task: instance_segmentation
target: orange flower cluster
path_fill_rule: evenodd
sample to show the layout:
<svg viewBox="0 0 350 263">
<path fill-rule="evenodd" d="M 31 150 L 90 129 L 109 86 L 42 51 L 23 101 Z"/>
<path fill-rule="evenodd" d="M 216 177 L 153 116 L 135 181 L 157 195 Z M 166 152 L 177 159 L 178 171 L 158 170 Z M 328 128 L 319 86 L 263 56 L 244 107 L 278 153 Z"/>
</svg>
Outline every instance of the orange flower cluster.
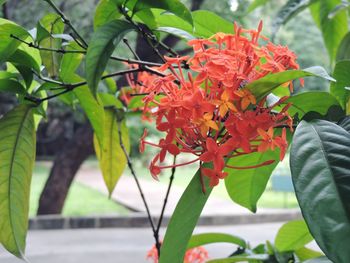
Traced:
<svg viewBox="0 0 350 263">
<path fill-rule="evenodd" d="M 296 56 L 286 47 L 273 44 L 260 34 L 262 29 L 262 22 L 256 30 L 246 30 L 234 24 L 234 34 L 217 33 L 208 39 L 189 40 L 188 44 L 193 47 L 194 52 L 193 56 L 187 56 L 174 58 L 166 57 L 166 63 L 157 70 L 163 72 L 165 77 L 142 73 L 137 81 L 138 87 L 148 94 L 143 98 L 145 113 L 153 115 L 158 130 L 166 134 L 157 144 L 146 141 L 147 131 L 141 138 L 140 149 L 143 153 L 146 144 L 161 149 L 151 162 L 150 169 L 152 176 L 156 178 L 162 169 L 185 165 L 196 162 L 200 162 L 201 174 L 210 178 L 210 186 L 218 185 L 219 180 L 227 176 L 224 168 L 241 169 L 249 169 L 254 167 L 234 167 L 225 164 L 228 159 L 254 152 L 262 152 L 279 148 L 281 153 L 280 158 L 283 159 L 288 146 L 286 138 L 286 131 L 284 127 L 280 136 L 275 134 L 276 127 L 288 125 L 292 130 L 292 120 L 287 111 L 289 104 L 279 111 L 273 110 L 285 101 L 286 97 L 281 98 L 278 102 L 272 105 L 267 105 L 265 97 L 258 102 L 254 95 L 246 88 L 247 84 L 269 74 L 299 68 L 296 62 Z M 168 154 L 176 156 L 181 153 L 190 153 L 194 154 L 194 159 L 188 162 L 172 165 L 161 165 Z M 256 167 L 272 164 L 272 160 L 253 166 Z M 204 168 L 202 163 L 211 163 L 213 168 Z M 292 88 L 292 83 L 285 83 L 286 88 Z M 264 46 L 258 43 L 265 42 Z"/>
<path fill-rule="evenodd" d="M 194 247 L 196 248 L 188 249 L 186 252 L 184 259 L 184 263 L 202 263 L 206 262 L 209 258 L 209 257 L 208 253 L 206 249 L 202 247 Z M 155 245 L 154 245 L 147 255 L 147 259 L 149 259 L 153 260 L 154 263 L 158 263 L 159 261 L 158 252 Z"/>
</svg>

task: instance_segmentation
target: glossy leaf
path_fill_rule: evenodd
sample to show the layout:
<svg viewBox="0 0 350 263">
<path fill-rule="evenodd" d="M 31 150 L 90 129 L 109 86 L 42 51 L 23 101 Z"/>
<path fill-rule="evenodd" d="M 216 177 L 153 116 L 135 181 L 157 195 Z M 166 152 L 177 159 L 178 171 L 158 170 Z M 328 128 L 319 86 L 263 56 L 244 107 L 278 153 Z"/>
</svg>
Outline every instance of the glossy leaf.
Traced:
<svg viewBox="0 0 350 263">
<path fill-rule="evenodd" d="M 319 1 L 310 7 L 311 8 L 311 12 L 316 23 L 320 27 L 327 50 L 331 61 L 335 59 L 338 48 L 342 40 L 348 31 L 347 14 L 346 12 L 340 12 L 336 14 L 334 18 L 329 18 L 329 14 L 335 7 L 341 3 L 341 0 L 328 0 L 326 1 Z"/>
<path fill-rule="evenodd" d="M 332 261 L 341 263 L 350 262 L 350 250 L 347 248 L 350 241 L 350 175 L 349 171 L 350 155 L 350 134 L 345 130 L 339 126 L 330 122 L 321 120 L 317 120 L 309 123 L 303 121 L 298 127 L 295 134 L 291 150 L 290 161 L 293 182 L 297 198 L 305 220 L 309 228 L 311 233 L 322 250 Z"/>
<path fill-rule="evenodd" d="M 337 61 L 346 60 L 350 60 L 350 32 L 348 32 L 344 37 L 341 42 L 337 51 L 336 60 Z"/>
<path fill-rule="evenodd" d="M 158 29 L 157 27 L 157 31 L 164 32 L 169 34 L 174 35 L 178 37 L 186 40 L 190 40 L 195 39 L 195 37 L 187 32 L 183 30 L 177 28 L 169 27 L 159 27 Z"/>
<path fill-rule="evenodd" d="M 313 240 L 313 239 L 304 220 L 294 220 L 296 221 L 291 221 L 284 224 L 279 230 L 276 236 L 275 241 L 275 246 L 278 251 L 283 252 L 292 251 L 300 249 Z"/>
<path fill-rule="evenodd" d="M 230 243 L 240 246 L 238 247 L 246 248 L 247 244 L 246 243 L 242 238 L 228 234 L 222 233 L 205 233 L 201 234 L 193 235 L 190 240 L 187 249 L 189 249 L 213 243 Z"/>
<path fill-rule="evenodd" d="M 102 149 L 95 136 L 94 144 L 96 155 L 99 160 L 99 164 L 102 172 L 104 181 L 111 196 L 115 187 L 119 179 L 123 173 L 127 163 L 127 160 L 123 151 L 120 145 L 119 130 L 117 119 L 116 111 L 112 108 L 105 108 L 104 134 L 105 134 L 103 145 Z M 124 145 L 129 152 L 130 149 L 130 144 L 128 134 L 128 130 L 124 120 L 120 125 L 122 136 L 122 140 Z"/>
<path fill-rule="evenodd" d="M 292 104 L 288 111 L 291 116 L 295 116 L 297 114 L 299 119 L 303 118 L 306 113 L 313 111 L 321 114 L 322 115 L 326 115 L 328 110 L 333 106 L 340 106 L 336 98 L 328 92 L 311 91 L 297 94 L 290 97 L 285 103 L 292 103 Z"/>
<path fill-rule="evenodd" d="M 11 37 L 11 35 L 13 35 L 21 39 L 26 39 L 29 35 L 29 34 L 25 29 L 14 23 L 8 20 L 0 18 L 0 40 L 1 38 L 0 45 L 0 63 L 3 62 L 14 53 L 21 43 L 21 42 Z"/>
<path fill-rule="evenodd" d="M 257 209 L 257 203 L 264 191 L 271 174 L 277 165 L 278 161 L 275 161 L 273 164 L 252 169 L 237 170 L 231 169 L 225 170 L 230 174 L 225 179 L 225 183 L 226 189 L 231 199 L 236 203 L 246 208 L 255 213 Z M 241 167 L 248 166 L 252 166 L 271 160 L 278 160 L 279 158 L 279 151 L 267 151 L 269 152 L 261 153 L 257 152 L 232 158 L 228 161 L 228 165 Z"/>
<path fill-rule="evenodd" d="M 278 12 L 276 16 L 273 20 L 272 26 L 272 30 L 271 28 L 273 39 L 276 34 L 281 26 L 287 23 L 288 21 L 311 5 L 320 0 L 289 0 Z"/>
<path fill-rule="evenodd" d="M 343 61 L 339 61 L 335 66 L 333 75 L 336 79 L 337 81 L 336 83 L 332 83 L 330 89 L 330 93 L 336 97 L 340 103 L 340 105 L 344 108 L 342 109 L 346 109 L 347 104 L 349 103 L 350 95 L 350 91 L 345 89 L 345 87 L 349 87 L 350 85 L 350 60 L 345 60 Z"/>
<path fill-rule="evenodd" d="M 269 259 L 271 257 L 267 254 L 263 254 L 249 255 L 243 255 L 245 254 L 241 255 L 225 258 L 219 259 L 215 259 L 207 261 L 206 263 L 225 263 L 244 262 L 254 263 L 259 262 L 263 262 Z"/>
<path fill-rule="evenodd" d="M 257 99 L 261 99 L 270 93 L 275 89 L 281 85 L 289 81 L 302 78 L 311 76 L 315 76 L 323 78 L 332 81 L 336 81 L 332 78 L 328 74 L 323 67 L 315 66 L 306 69 L 300 70 L 290 70 L 282 72 L 271 74 L 259 79 L 252 82 L 248 84 L 245 88 L 249 90 L 254 94 Z"/>
<path fill-rule="evenodd" d="M 159 263 L 166 263 L 170 262 L 175 263 L 182 263 L 186 252 L 188 243 L 191 238 L 194 229 L 206 202 L 212 190 L 209 186 L 209 180 L 206 176 L 203 179 L 207 192 L 203 193 L 200 178 L 200 170 L 195 175 L 181 197 L 177 205 L 168 225 L 161 251 Z"/>
<path fill-rule="evenodd" d="M 98 85 L 110 57 L 118 44 L 125 35 L 125 34 L 134 29 L 132 25 L 124 21 L 119 20 L 115 20 L 108 23 L 98 28 L 96 32 L 93 35 L 87 51 L 86 60 L 86 78 L 90 89 L 94 96 L 96 96 Z"/>
<path fill-rule="evenodd" d="M 12 110 L 0 119 L 0 200 L 0 241 L 7 250 L 18 257 L 24 257 L 26 237 L 28 226 L 29 196 L 32 173 L 35 160 L 36 137 L 35 134 L 33 113 L 31 107 L 27 105 L 21 105 Z"/>
<path fill-rule="evenodd" d="M 136 13 L 142 10 L 149 9 L 153 8 L 162 9 L 171 13 L 172 13 L 190 24 L 193 25 L 193 21 L 191 13 L 181 1 L 177 0 L 164 0 L 160 1 L 156 0 L 138 0 L 135 5 L 132 12 Z"/>
</svg>

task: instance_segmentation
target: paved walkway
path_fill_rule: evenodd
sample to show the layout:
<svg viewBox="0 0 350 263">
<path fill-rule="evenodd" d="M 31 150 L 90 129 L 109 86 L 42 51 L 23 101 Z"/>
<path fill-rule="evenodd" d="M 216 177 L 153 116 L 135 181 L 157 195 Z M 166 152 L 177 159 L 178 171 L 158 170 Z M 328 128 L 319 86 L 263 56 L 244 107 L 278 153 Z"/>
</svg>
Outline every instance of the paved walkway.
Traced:
<svg viewBox="0 0 350 263">
<path fill-rule="evenodd" d="M 153 242 L 152 235 L 148 229 L 88 229 L 90 230 L 29 231 L 27 246 L 27 256 L 31 263 L 131 263 L 153 262 L 145 260 L 145 254 Z M 275 223 L 271 224 L 247 225 L 224 227 L 200 227 L 196 229 L 195 233 L 212 232 L 219 232 L 235 234 L 249 241 L 252 246 L 256 245 L 267 240 L 273 241 L 278 229 L 282 223 Z M 224 257 L 231 253 L 236 249 L 233 245 L 221 243 L 207 246 L 211 258 Z M 0 263 L 22 263 L 24 262 L 15 258 L 0 247 Z M 311 244 L 310 248 L 317 248 L 316 244 Z M 162 229 L 163 234 L 165 229 Z"/>
<path fill-rule="evenodd" d="M 145 211 L 143 204 L 134 180 L 131 176 L 122 176 L 119 181 L 113 194 L 112 199 L 135 211 Z M 233 203 L 229 198 L 222 198 L 215 196 L 212 193 L 203 211 L 202 215 L 221 215 L 244 214 L 251 214 L 251 212 L 244 208 Z M 141 184 L 145 195 L 153 215 L 159 215 L 161 210 L 165 193 L 167 189 L 167 185 L 163 183 L 151 180 L 147 180 L 139 178 Z M 85 185 L 95 189 L 107 195 L 107 189 L 102 179 L 102 175 L 98 169 L 93 169 L 90 167 L 83 166 L 78 173 L 76 180 Z M 183 188 L 173 185 L 169 198 L 167 207 L 165 213 L 167 215 L 171 215 L 184 190 Z M 276 213 L 287 210 L 280 209 L 259 209 L 259 213 Z"/>
</svg>

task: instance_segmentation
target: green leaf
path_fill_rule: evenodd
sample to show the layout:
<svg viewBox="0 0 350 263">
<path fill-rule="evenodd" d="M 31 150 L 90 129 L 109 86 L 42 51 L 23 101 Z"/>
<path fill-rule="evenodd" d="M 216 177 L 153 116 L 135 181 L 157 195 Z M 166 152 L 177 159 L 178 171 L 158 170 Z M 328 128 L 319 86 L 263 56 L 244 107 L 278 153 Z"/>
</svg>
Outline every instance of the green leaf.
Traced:
<svg viewBox="0 0 350 263">
<path fill-rule="evenodd" d="M 110 57 L 118 44 L 124 36 L 125 34 L 134 29 L 132 25 L 126 22 L 120 20 L 116 20 L 108 23 L 98 28 L 93 35 L 87 51 L 86 60 L 86 76 L 89 87 L 94 96 L 96 96 L 98 84 L 104 71 Z"/>
<path fill-rule="evenodd" d="M 0 0 L 0 5 L 2 5 L 8 0 Z"/>
<path fill-rule="evenodd" d="M 194 28 L 188 23 L 171 14 L 162 12 L 158 10 L 152 10 L 157 24 L 160 27 L 171 27 L 180 29 L 196 37 L 201 38 L 208 38 L 218 32 L 229 33 L 233 33 L 233 25 L 230 21 L 226 20 L 212 12 L 204 10 L 199 10 L 192 13 L 193 20 L 194 24 Z"/>
<path fill-rule="evenodd" d="M 212 190 L 212 189 L 209 185 L 209 180 L 207 177 L 203 177 L 204 184 L 207 192 L 203 193 L 200 178 L 200 171 L 197 171 L 190 183 L 187 187 L 180 199 L 170 220 L 165 236 L 161 251 L 159 263 L 182 263 L 187 249 L 187 245 L 190 239 L 197 222 L 207 200 Z"/>
<path fill-rule="evenodd" d="M 290 161 L 293 182 L 297 198 L 305 220 L 311 233 L 322 250 L 332 261 L 341 263 L 350 262 L 350 251 L 347 246 L 350 242 L 350 175 L 349 171 L 350 157 L 350 134 L 345 130 L 339 126 L 330 122 L 322 120 L 317 120 L 309 123 L 302 121 L 295 133 L 291 150 Z"/>
<path fill-rule="evenodd" d="M 164 0 L 160 1 L 156 0 L 138 0 L 133 9 L 134 14 L 142 10 L 149 9 L 153 8 L 162 9 L 174 14 L 175 15 L 192 25 L 193 25 L 193 21 L 191 13 L 186 7 L 186 6 L 179 1 L 177 0 Z"/>
<path fill-rule="evenodd" d="M 304 220 L 294 220 L 296 221 L 291 221 L 284 224 L 279 230 L 276 236 L 275 241 L 275 246 L 278 251 L 283 252 L 292 251 L 300 249 L 313 240 L 313 239 Z"/>
<path fill-rule="evenodd" d="M 315 258 L 302 262 L 305 263 L 334 263 L 331 261 L 326 257 L 318 257 L 320 258 Z"/>
<path fill-rule="evenodd" d="M 310 92 L 306 92 L 291 96 L 285 103 L 292 103 L 292 104 L 288 111 L 291 116 L 295 116 L 297 113 L 299 119 L 303 118 L 306 113 L 313 111 L 321 114 L 322 115 L 326 115 L 329 109 L 333 106 L 339 106 L 339 103 L 336 98 L 327 92 L 311 91 Z"/>
<path fill-rule="evenodd" d="M 12 110 L 0 119 L 0 190 L 0 241 L 7 250 L 18 257 L 24 257 L 27 230 L 28 226 L 29 194 L 32 174 L 35 158 L 36 139 L 34 125 L 34 120 L 32 110 L 28 105 L 21 105 Z"/>
<path fill-rule="evenodd" d="M 40 37 L 42 38 L 39 43 L 41 47 L 53 49 L 61 49 L 62 39 L 54 38 L 53 34 L 63 34 L 64 30 L 64 24 L 62 20 L 59 15 L 55 14 L 46 14 L 40 21 L 40 25 L 49 33 L 49 37 Z M 45 67 L 48 72 L 50 77 L 54 78 L 58 76 L 59 72 L 59 67 L 62 55 L 56 52 L 46 51 L 40 51 L 41 57 L 42 57 L 42 61 Z"/>
<path fill-rule="evenodd" d="M 104 0 L 100 1 L 96 8 L 95 14 L 94 17 L 94 28 L 95 30 L 99 27 L 113 20 L 118 19 L 121 15 L 121 14 L 118 9 L 116 4 L 115 1 L 111 0 Z"/>
<path fill-rule="evenodd" d="M 3 62 L 14 53 L 21 44 L 21 42 L 11 37 L 11 35 L 13 35 L 21 39 L 26 39 L 29 35 L 29 34 L 25 29 L 14 23 L 8 20 L 0 18 L 0 40 L 1 38 L 0 45 L 0 63 Z"/>
<path fill-rule="evenodd" d="M 342 61 L 339 61 L 335 66 L 333 76 L 334 74 L 334 78 L 338 81 L 336 83 L 332 83 L 330 87 L 330 93 L 336 97 L 340 103 L 343 109 L 346 109 L 347 103 L 349 102 L 350 96 L 350 91 L 345 89 L 345 87 L 349 87 L 350 85 L 350 60 L 346 60 Z"/>
<path fill-rule="evenodd" d="M 193 235 L 190 240 L 187 249 L 195 248 L 196 247 L 213 243 L 230 243 L 238 245 L 239 247 L 246 248 L 247 244 L 246 243 L 242 238 L 228 234 L 220 233 L 205 233 L 201 234 Z"/>
<path fill-rule="evenodd" d="M 336 60 L 337 61 L 346 60 L 350 60 L 350 32 L 348 32 L 344 37 L 341 42 L 337 51 Z"/>
<path fill-rule="evenodd" d="M 315 66 L 306 69 L 300 70 L 290 70 L 278 73 L 270 74 L 264 77 L 254 81 L 248 84 L 245 88 L 250 90 L 255 97 L 259 100 L 261 99 L 270 93 L 275 89 L 286 82 L 305 77 L 311 76 L 315 76 L 323 78 L 332 81 L 336 81 L 332 78 L 328 74 L 323 67 Z"/>
<path fill-rule="evenodd" d="M 323 254 L 318 251 L 313 250 L 306 247 L 302 247 L 302 248 L 295 250 L 294 252 L 300 261 L 304 261 L 309 259 L 316 258 L 323 256 Z"/>
<path fill-rule="evenodd" d="M 21 83 L 15 80 L 9 79 L 0 79 L 0 91 L 3 92 L 7 92 L 19 94 L 26 94 L 26 90 L 25 89 Z"/>
<path fill-rule="evenodd" d="M 62 80 L 66 81 L 68 80 L 64 80 L 68 78 L 73 74 L 74 75 L 76 71 L 79 67 L 84 57 L 84 54 L 78 53 L 67 53 L 63 55 L 60 66 L 59 75 Z M 66 50 L 71 50 L 80 51 L 83 49 L 75 42 L 71 42 L 66 48 Z"/>
<path fill-rule="evenodd" d="M 114 108 L 105 108 L 104 134 L 105 134 L 102 150 L 95 136 L 94 140 L 94 144 L 96 155 L 98 159 L 105 183 L 108 189 L 110 197 L 113 191 L 127 164 L 127 160 L 123 151 L 120 145 L 120 141 L 119 134 L 116 111 Z M 129 152 L 130 149 L 130 144 L 128 134 L 128 130 L 124 120 L 120 125 L 121 132 L 122 136 L 122 140 L 124 145 Z"/>
<path fill-rule="evenodd" d="M 105 93 L 99 93 L 98 96 L 104 107 L 113 107 L 121 109 L 123 108 L 123 105 L 121 101 L 115 96 L 111 94 Z"/>
<path fill-rule="evenodd" d="M 320 0 L 289 0 L 278 12 L 272 23 L 272 30 L 271 28 L 272 34 L 272 38 L 274 38 L 281 26 L 285 24 L 299 13 L 311 5 Z"/>
<path fill-rule="evenodd" d="M 335 7 L 341 3 L 341 0 L 328 0 L 326 1 L 319 1 L 310 7 L 311 8 L 311 12 L 317 25 L 320 27 L 323 37 L 331 62 L 335 59 L 338 48 L 342 40 L 347 33 L 348 32 L 347 13 L 343 11 L 336 14 L 334 18 L 329 18 L 329 14 Z"/>
<path fill-rule="evenodd" d="M 225 263 L 244 262 L 251 262 L 253 263 L 265 261 L 269 259 L 271 257 L 267 254 L 248 255 L 243 255 L 245 254 L 241 255 L 225 258 L 219 259 L 215 259 L 207 261 L 206 263 Z"/>
<path fill-rule="evenodd" d="M 157 31 L 164 32 L 170 34 L 171 34 L 178 37 L 186 40 L 190 40 L 195 39 L 195 37 L 187 32 L 183 30 L 177 28 L 171 27 L 160 27 L 156 29 Z"/>
<path fill-rule="evenodd" d="M 239 170 L 229 169 L 225 170 L 230 174 L 225 179 L 225 184 L 227 192 L 232 200 L 236 203 L 246 208 L 255 213 L 257 209 L 257 203 L 264 191 L 271 174 L 279 162 L 275 161 L 273 164 L 259 167 L 259 168 Z M 263 153 L 257 152 L 232 158 L 228 161 L 228 165 L 241 167 L 248 166 L 252 166 L 271 160 L 279 160 L 279 151 L 268 151 Z"/>
</svg>

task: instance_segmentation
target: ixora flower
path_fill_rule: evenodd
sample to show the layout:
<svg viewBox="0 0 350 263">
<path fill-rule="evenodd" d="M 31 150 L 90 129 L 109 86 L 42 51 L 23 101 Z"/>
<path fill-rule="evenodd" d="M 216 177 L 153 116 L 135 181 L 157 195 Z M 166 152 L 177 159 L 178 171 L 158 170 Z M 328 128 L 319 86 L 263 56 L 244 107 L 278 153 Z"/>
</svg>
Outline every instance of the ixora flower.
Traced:
<svg viewBox="0 0 350 263">
<path fill-rule="evenodd" d="M 188 45 L 192 46 L 194 52 L 192 56 L 177 57 L 165 57 L 166 63 L 155 70 L 162 72 L 164 76 L 147 73 L 141 73 L 130 82 L 134 88 L 140 90 L 147 95 L 143 98 L 144 106 L 144 113 L 153 118 L 159 131 L 164 132 L 164 138 L 160 139 L 159 143 L 151 143 L 146 140 L 147 132 L 142 136 L 140 146 L 142 152 L 147 144 L 159 148 L 159 152 L 151 162 L 150 169 L 152 175 L 155 179 L 163 169 L 181 166 L 199 162 L 201 174 L 210 178 L 210 186 L 218 185 L 219 180 L 227 176 L 227 169 L 250 169 L 264 165 L 270 165 L 273 160 L 247 167 L 235 167 L 226 165 L 228 159 L 243 155 L 270 150 L 280 149 L 282 160 L 288 147 L 285 128 L 280 128 L 287 126 L 292 130 L 292 120 L 287 111 L 289 105 L 278 111 L 275 107 L 285 103 L 286 97 L 282 98 L 272 106 L 266 104 L 266 97 L 258 101 L 246 85 L 271 73 L 300 68 L 296 62 L 296 55 L 286 47 L 273 44 L 265 37 L 261 35 L 262 22 L 256 30 L 246 30 L 234 23 L 234 34 L 217 33 L 208 39 L 197 39 L 189 41 Z M 167 155 L 175 156 L 182 153 L 191 153 L 194 157 L 188 162 L 171 165 L 162 165 Z M 292 90 L 292 82 L 282 85 L 286 88 Z M 283 129 L 279 134 L 276 129 Z"/>
<path fill-rule="evenodd" d="M 196 248 L 188 249 L 187 251 L 184 258 L 184 263 L 202 263 L 206 262 L 209 258 L 209 257 L 208 253 L 206 249 L 202 247 L 194 247 Z M 147 259 L 153 260 L 154 263 L 158 263 L 159 261 L 158 252 L 156 247 L 155 245 L 148 251 L 147 255 Z"/>
</svg>

